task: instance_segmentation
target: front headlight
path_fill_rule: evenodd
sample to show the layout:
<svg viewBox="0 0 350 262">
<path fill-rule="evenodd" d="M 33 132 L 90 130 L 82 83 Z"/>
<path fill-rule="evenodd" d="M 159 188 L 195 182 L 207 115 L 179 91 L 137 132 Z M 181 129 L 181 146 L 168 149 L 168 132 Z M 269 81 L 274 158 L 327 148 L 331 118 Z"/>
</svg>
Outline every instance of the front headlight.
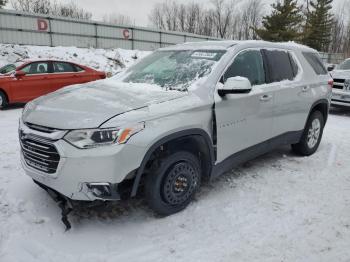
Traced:
<svg viewBox="0 0 350 262">
<path fill-rule="evenodd" d="M 101 146 L 116 144 L 125 144 L 130 138 L 132 136 L 143 130 L 145 126 L 143 122 L 138 124 L 131 127 L 123 128 L 94 129 L 74 130 L 69 132 L 64 138 L 64 140 L 79 148 L 84 149 L 93 148 Z"/>
</svg>

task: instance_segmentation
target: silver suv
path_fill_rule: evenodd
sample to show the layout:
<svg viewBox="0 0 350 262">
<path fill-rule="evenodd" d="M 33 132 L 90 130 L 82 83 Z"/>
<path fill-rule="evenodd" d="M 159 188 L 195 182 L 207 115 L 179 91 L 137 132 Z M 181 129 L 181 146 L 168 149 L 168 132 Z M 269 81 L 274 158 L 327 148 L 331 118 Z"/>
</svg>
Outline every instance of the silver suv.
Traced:
<svg viewBox="0 0 350 262">
<path fill-rule="evenodd" d="M 160 215 L 168 215 L 182 210 L 190 203 L 203 180 L 215 178 L 243 162 L 251 159 L 282 145 L 291 145 L 296 153 L 307 156 L 313 154 L 318 148 L 327 119 L 331 96 L 332 81 L 315 50 L 292 43 L 280 44 L 258 41 L 215 41 L 217 42 L 187 43 L 158 50 L 124 72 L 110 79 L 69 87 L 37 99 L 27 104 L 20 120 L 19 134 L 22 151 L 21 160 L 26 173 L 39 185 L 48 191 L 69 200 L 96 201 L 118 200 L 128 197 L 134 197 L 142 188 L 149 206 Z"/>
</svg>

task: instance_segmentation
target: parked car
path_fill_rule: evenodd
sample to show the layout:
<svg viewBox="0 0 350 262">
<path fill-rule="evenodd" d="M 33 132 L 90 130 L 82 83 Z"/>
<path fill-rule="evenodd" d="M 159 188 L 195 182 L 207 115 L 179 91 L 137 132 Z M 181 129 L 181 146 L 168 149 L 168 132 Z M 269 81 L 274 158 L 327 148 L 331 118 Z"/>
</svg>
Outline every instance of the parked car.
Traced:
<svg viewBox="0 0 350 262">
<path fill-rule="evenodd" d="M 296 153 L 306 156 L 313 155 L 319 146 L 327 119 L 330 104 L 332 80 L 315 50 L 296 44 L 281 44 L 258 41 L 214 41 L 216 42 L 187 43 L 158 50 L 124 72 L 110 79 L 64 89 L 37 99 L 26 105 L 20 121 L 19 134 L 22 151 L 21 158 L 24 170 L 38 185 L 68 202 L 72 200 L 93 201 L 97 200 L 110 201 L 136 196 L 142 186 L 149 206 L 158 214 L 169 215 L 184 209 L 191 201 L 199 188 L 202 180 L 215 178 L 243 162 L 256 157 L 282 145 L 291 145 Z"/>
<path fill-rule="evenodd" d="M 350 58 L 339 64 L 331 73 L 332 78 L 333 77 L 334 81 L 332 103 L 333 106 L 344 106 L 349 107 L 350 105 Z"/>
<path fill-rule="evenodd" d="M 85 66 L 70 62 L 50 60 L 38 60 L 36 61 L 28 61 L 24 62 L 19 65 L 13 64 L 7 65 L 2 68 L 4 74 L 0 76 L 0 108 L 12 103 L 24 103 L 41 96 L 57 90 L 68 85 L 84 83 L 106 78 L 106 74 L 104 72 L 100 72 Z"/>
</svg>

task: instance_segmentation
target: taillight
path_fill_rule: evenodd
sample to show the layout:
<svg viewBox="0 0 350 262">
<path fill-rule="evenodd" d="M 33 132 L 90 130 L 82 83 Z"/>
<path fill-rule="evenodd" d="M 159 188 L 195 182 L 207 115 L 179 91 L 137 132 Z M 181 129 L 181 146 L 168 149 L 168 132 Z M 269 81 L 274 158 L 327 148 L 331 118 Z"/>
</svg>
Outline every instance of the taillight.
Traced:
<svg viewBox="0 0 350 262">
<path fill-rule="evenodd" d="M 333 78 L 332 80 L 330 80 L 328 81 L 328 85 L 332 88 L 333 88 L 334 82 Z"/>
</svg>

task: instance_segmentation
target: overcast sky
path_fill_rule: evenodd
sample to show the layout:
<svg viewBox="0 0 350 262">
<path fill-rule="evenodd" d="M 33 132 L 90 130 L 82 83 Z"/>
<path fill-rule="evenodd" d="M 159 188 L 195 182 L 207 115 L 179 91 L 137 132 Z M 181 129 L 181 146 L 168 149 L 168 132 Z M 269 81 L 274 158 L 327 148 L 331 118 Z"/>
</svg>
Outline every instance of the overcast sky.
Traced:
<svg viewBox="0 0 350 262">
<path fill-rule="evenodd" d="M 162 0 L 74 0 L 78 5 L 89 11 L 93 14 L 93 20 L 101 20 L 104 15 L 112 13 L 118 13 L 126 15 L 130 17 L 134 21 L 135 25 L 142 26 L 149 26 L 149 21 L 148 17 L 152 8 L 155 3 L 162 2 Z M 194 2 L 203 3 L 203 5 L 210 5 L 210 0 L 176 0 L 177 2 L 184 3 L 189 3 Z M 266 8 L 267 6 L 277 0 L 260 0 L 266 4 Z M 337 5 L 343 1 L 350 1 L 350 0 L 334 0 L 335 5 Z M 58 0 L 58 2 L 69 2 L 72 0 Z"/>
</svg>

